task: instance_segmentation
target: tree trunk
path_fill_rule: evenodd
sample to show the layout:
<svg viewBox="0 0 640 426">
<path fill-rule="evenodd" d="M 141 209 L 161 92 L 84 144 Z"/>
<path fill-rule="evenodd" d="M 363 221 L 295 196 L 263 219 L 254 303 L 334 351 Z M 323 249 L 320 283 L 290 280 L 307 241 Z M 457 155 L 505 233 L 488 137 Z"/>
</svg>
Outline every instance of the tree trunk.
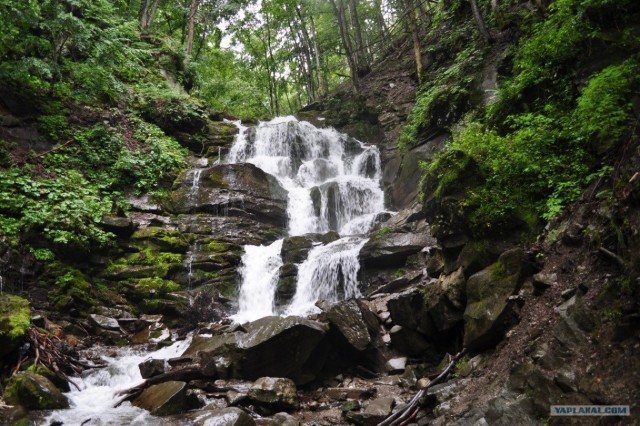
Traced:
<svg viewBox="0 0 640 426">
<path fill-rule="evenodd" d="M 411 31 L 413 44 L 414 48 L 414 55 L 415 59 L 418 82 L 421 83 L 422 81 L 422 76 L 423 68 L 421 60 L 422 55 L 421 52 L 421 47 L 418 29 L 416 14 L 416 9 L 415 5 L 414 0 L 405 0 L 405 6 L 406 10 L 405 12 L 408 25 Z"/>
<path fill-rule="evenodd" d="M 480 32 L 483 37 L 487 42 L 491 41 L 491 36 L 488 31 L 477 4 L 477 0 L 470 0 L 471 5 L 474 16 Z"/>
<path fill-rule="evenodd" d="M 370 70 L 369 63 L 367 59 L 367 53 L 363 42 L 362 33 L 357 10 L 357 0 L 350 0 L 349 3 L 351 21 L 355 37 L 356 45 L 356 64 L 358 76 L 361 77 L 367 74 Z"/>
<path fill-rule="evenodd" d="M 140 20 L 140 28 L 144 31 L 148 29 L 151 25 L 155 16 L 159 4 L 159 0 L 155 0 L 151 5 L 149 0 L 145 0 L 141 3 Z"/>
<path fill-rule="evenodd" d="M 310 16 L 310 24 L 312 35 L 313 47 L 316 66 L 318 85 L 320 89 L 320 96 L 325 96 L 328 92 L 327 82 L 321 64 L 321 53 L 318 46 L 317 39 L 317 34 L 314 21 L 312 16 Z"/>
<path fill-rule="evenodd" d="M 349 38 L 344 11 L 344 6 L 341 0 L 330 0 L 339 25 L 340 33 L 347 58 L 348 63 L 351 73 L 351 78 L 354 88 L 355 93 L 359 93 L 359 84 L 356 63 Z"/>
<path fill-rule="evenodd" d="M 191 0 L 191 3 L 189 11 L 189 22 L 186 53 L 189 56 L 191 56 L 193 49 L 193 41 L 195 29 L 195 25 L 197 9 L 198 5 L 198 0 Z"/>
</svg>

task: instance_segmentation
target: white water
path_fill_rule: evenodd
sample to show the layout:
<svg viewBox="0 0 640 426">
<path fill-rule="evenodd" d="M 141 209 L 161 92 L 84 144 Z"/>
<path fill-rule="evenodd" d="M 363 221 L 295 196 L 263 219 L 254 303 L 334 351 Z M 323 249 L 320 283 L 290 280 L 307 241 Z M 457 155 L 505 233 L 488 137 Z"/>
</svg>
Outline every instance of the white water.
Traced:
<svg viewBox="0 0 640 426">
<path fill-rule="evenodd" d="M 48 425 L 55 421 L 61 422 L 65 425 L 78 425 L 83 424 L 88 426 L 107 425 L 159 425 L 166 424 L 159 418 L 152 416 L 146 411 L 125 402 L 117 408 L 113 408 L 120 399 L 118 391 L 128 389 L 142 382 L 142 378 L 139 371 L 138 364 L 149 358 L 160 359 L 168 359 L 180 356 L 190 344 L 191 339 L 177 342 L 170 346 L 151 353 L 147 353 L 131 348 L 120 349 L 113 357 L 103 355 L 102 359 L 107 363 L 106 367 L 88 371 L 80 378 L 72 379 L 80 388 L 79 392 L 73 385 L 71 391 L 65 394 L 70 402 L 71 408 L 66 410 L 57 410 L 47 417 L 43 424 Z"/>
<path fill-rule="evenodd" d="M 337 231 L 343 238 L 329 245 L 316 247 L 311 250 L 306 261 L 300 265 L 296 293 L 290 305 L 282 311 L 286 314 L 303 315 L 317 310 L 313 304 L 320 299 L 332 300 L 360 296 L 357 286 L 358 253 L 366 241 L 362 235 L 370 230 L 378 213 L 384 212 L 384 195 L 379 183 L 381 176 L 380 156 L 377 147 L 359 142 L 331 128 L 319 129 L 306 122 L 299 122 L 293 117 L 280 117 L 251 129 L 238 124 L 240 131 L 227 159 L 231 163 L 248 162 L 275 176 L 288 192 L 288 235 L 299 235 Z M 278 269 L 281 265 L 280 254 L 282 240 L 267 247 L 246 246 L 241 269 L 242 280 L 238 314 L 233 317 L 236 321 L 248 321 L 279 313 L 274 303 L 274 295 L 278 277 Z"/>
<path fill-rule="evenodd" d="M 252 285 L 241 287 L 239 298 L 239 312 L 231 318 L 240 323 L 275 314 L 275 290 L 279 275 L 279 270 L 283 263 L 280 254 L 283 242 L 281 238 L 268 246 L 257 246 L 249 245 L 245 246 L 245 252 L 242 257 L 242 266 L 240 270 L 244 282 L 252 283 Z"/>
<path fill-rule="evenodd" d="M 360 267 L 358 259 L 358 253 L 367 240 L 360 237 L 347 237 L 328 244 L 315 247 L 310 251 L 308 257 L 299 267 L 297 290 L 289 306 L 284 313 L 288 315 L 304 315 L 316 311 L 315 302 L 319 300 L 326 300 L 332 302 L 361 296 L 358 286 L 357 275 Z"/>
</svg>

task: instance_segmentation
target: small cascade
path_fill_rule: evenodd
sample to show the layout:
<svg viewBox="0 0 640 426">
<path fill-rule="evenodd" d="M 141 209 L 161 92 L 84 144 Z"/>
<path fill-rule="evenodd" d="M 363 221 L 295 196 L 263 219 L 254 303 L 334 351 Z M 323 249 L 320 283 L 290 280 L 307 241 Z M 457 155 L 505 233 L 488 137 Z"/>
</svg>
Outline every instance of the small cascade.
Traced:
<svg viewBox="0 0 640 426">
<path fill-rule="evenodd" d="M 4 279 L 4 278 L 1 274 L 0 276 L 0 295 L 4 294 L 3 293 Z"/>
<path fill-rule="evenodd" d="M 135 386 L 143 381 L 139 371 L 138 364 L 149 358 L 160 359 L 170 359 L 181 355 L 191 342 L 190 338 L 151 353 L 140 351 L 139 349 L 123 348 L 113 355 L 103 356 L 102 360 L 107 363 L 105 367 L 89 370 L 80 378 L 72 380 L 80 387 L 80 391 L 73 387 L 66 395 L 70 401 L 71 408 L 66 410 L 55 410 L 41 424 L 88 425 L 162 425 L 167 423 L 164 419 L 152 416 L 146 411 L 127 402 L 114 409 L 121 397 L 118 392 Z"/>
<path fill-rule="evenodd" d="M 245 252 L 242 257 L 242 266 L 240 270 L 243 284 L 240 290 L 238 313 L 231 318 L 238 322 L 250 321 L 275 314 L 275 290 L 279 276 L 279 270 L 282 265 L 281 252 L 283 240 L 279 239 L 268 246 L 255 246 L 249 245 L 245 246 Z"/>
<path fill-rule="evenodd" d="M 199 246 L 196 242 L 187 253 L 187 261 L 186 265 L 188 285 L 188 291 L 192 291 L 192 287 L 193 275 L 192 266 L 194 258 L 197 254 L 199 250 Z"/>
<path fill-rule="evenodd" d="M 203 170 L 202 168 L 196 168 L 198 169 L 193 169 L 188 172 L 191 176 L 192 182 L 188 195 L 190 200 L 192 200 L 197 196 L 200 184 L 201 175 Z"/>
<path fill-rule="evenodd" d="M 227 158 L 229 163 L 251 163 L 277 178 L 284 189 L 288 190 L 288 235 L 299 235 L 337 231 L 343 238 L 331 244 L 316 247 L 310 252 L 306 261 L 299 266 L 297 291 L 289 307 L 283 311 L 287 314 L 302 314 L 312 311 L 313 305 L 318 299 L 335 300 L 359 296 L 357 285 L 358 253 L 366 241 L 363 236 L 371 229 L 378 214 L 384 211 L 384 195 L 379 183 L 382 173 L 378 147 L 360 142 L 331 128 L 319 129 L 306 122 L 301 122 L 292 117 L 280 117 L 250 129 L 237 123 L 239 132 Z M 253 319 L 275 314 L 274 295 L 278 277 L 277 268 L 281 266 L 280 251 L 274 244 L 283 245 L 281 240 L 267 247 L 246 246 L 242 262 L 242 282 L 240 292 L 240 312 L 233 318 L 238 321 Z"/>
<path fill-rule="evenodd" d="M 361 296 L 358 286 L 357 274 L 360 268 L 358 257 L 360 250 L 367 240 L 357 237 L 347 237 L 328 244 L 315 247 L 310 251 L 306 260 L 299 266 L 297 290 L 292 301 L 286 310 L 287 315 L 307 315 L 319 311 L 314 302 L 320 300 L 326 300 L 332 302 Z"/>
</svg>

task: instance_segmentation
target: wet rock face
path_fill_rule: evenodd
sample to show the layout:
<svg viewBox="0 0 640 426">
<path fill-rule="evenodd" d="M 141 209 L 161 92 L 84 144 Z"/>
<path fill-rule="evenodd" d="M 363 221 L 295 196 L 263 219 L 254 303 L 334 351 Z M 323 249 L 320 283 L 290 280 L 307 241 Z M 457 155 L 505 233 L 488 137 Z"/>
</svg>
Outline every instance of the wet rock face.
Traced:
<svg viewBox="0 0 640 426">
<path fill-rule="evenodd" d="M 287 194 L 274 177 L 264 172 L 252 164 L 245 163 L 241 164 L 224 164 L 201 170 L 190 170 L 177 180 L 170 201 L 166 206 L 171 213 L 205 213 L 222 216 L 234 216 L 247 217 L 260 222 L 282 226 L 286 225 L 286 210 Z"/>
<path fill-rule="evenodd" d="M 66 398 L 58 388 L 48 379 L 40 375 L 27 372 L 20 372 L 9 379 L 5 387 L 3 397 L 8 404 L 16 405 L 20 405 L 27 409 L 32 410 L 63 409 L 69 408 L 69 403 Z"/>
</svg>

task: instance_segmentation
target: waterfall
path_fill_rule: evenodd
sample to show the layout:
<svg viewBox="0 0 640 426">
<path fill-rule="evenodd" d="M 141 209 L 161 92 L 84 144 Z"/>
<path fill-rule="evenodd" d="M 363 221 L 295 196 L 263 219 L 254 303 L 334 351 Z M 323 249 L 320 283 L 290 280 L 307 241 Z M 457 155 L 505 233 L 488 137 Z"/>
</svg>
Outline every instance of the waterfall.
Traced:
<svg viewBox="0 0 640 426">
<path fill-rule="evenodd" d="M 347 299 L 361 296 L 358 286 L 357 275 L 360 267 L 358 259 L 358 253 L 367 240 L 359 237 L 347 237 L 328 244 L 315 247 L 311 250 L 306 260 L 299 266 L 297 290 L 292 301 L 286 310 L 286 314 L 293 315 L 303 315 L 316 311 L 315 302 L 319 300 L 327 300 L 333 302 L 343 299 Z"/>
<path fill-rule="evenodd" d="M 238 124 L 239 132 L 226 160 L 231 163 L 249 162 L 276 177 L 288 193 L 288 234 L 293 236 L 337 231 L 343 238 L 325 246 L 313 247 L 306 261 L 300 264 L 296 294 L 288 307 L 279 311 L 287 314 L 303 314 L 314 310 L 313 304 L 319 299 L 336 300 L 360 295 L 357 287 L 358 253 L 366 241 L 363 235 L 371 229 L 378 214 L 384 211 L 384 195 L 380 186 L 381 170 L 379 151 L 375 146 L 362 143 L 331 128 L 317 128 L 307 122 L 301 122 L 290 116 L 261 123 L 252 129 Z M 279 268 L 282 263 L 280 255 L 281 240 L 267 247 L 245 246 L 245 254 L 242 259 L 239 311 L 234 320 L 251 320 L 279 312 L 274 303 Z"/>
</svg>

